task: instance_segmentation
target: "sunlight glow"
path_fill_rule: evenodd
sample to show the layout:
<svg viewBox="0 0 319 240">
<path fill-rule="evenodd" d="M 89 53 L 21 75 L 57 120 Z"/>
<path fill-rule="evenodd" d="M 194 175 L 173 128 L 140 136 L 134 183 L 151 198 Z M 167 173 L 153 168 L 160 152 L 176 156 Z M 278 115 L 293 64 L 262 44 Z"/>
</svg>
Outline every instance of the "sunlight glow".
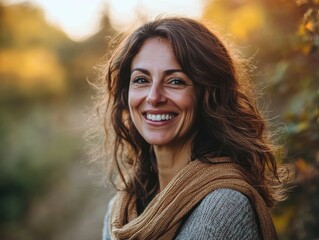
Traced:
<svg viewBox="0 0 319 240">
<path fill-rule="evenodd" d="M 155 0 L 151 1 L 145 0 L 109 0 L 110 10 L 110 14 L 111 22 L 113 26 L 116 30 L 122 31 L 144 20 L 154 19 L 157 15 L 173 15 L 193 17 L 200 17 L 202 13 L 203 5 L 203 0 Z"/>
<path fill-rule="evenodd" d="M 193 17 L 201 17 L 203 5 L 203 0 L 155 0 L 151 1 L 145 0 L 70 0 L 4 0 L 5 3 L 9 4 L 13 3 L 30 2 L 35 4 L 44 9 L 48 21 L 60 27 L 74 40 L 82 40 L 92 35 L 97 32 L 100 26 L 100 19 L 105 12 L 108 12 L 112 25 L 116 30 L 121 31 L 125 30 L 133 25 L 138 23 L 143 19 L 152 19 L 159 14 L 172 15 L 179 15 Z"/>
<path fill-rule="evenodd" d="M 89 0 L 91 1 L 83 0 L 7 0 L 6 3 L 19 3 L 26 2 L 34 4 L 42 8 L 48 21 L 57 26 L 67 33 L 72 39 L 77 40 L 81 40 L 86 38 L 93 34 L 98 30 L 100 18 L 102 14 L 102 10 L 104 9 L 103 4 L 106 0 Z"/>
</svg>

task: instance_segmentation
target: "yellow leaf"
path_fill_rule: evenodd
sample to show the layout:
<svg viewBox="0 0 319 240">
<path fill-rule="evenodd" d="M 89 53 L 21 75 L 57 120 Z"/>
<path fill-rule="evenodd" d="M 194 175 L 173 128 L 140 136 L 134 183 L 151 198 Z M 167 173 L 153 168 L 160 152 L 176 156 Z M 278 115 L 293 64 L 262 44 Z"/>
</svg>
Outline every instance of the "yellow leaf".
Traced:
<svg viewBox="0 0 319 240">
<path fill-rule="evenodd" d="M 293 207 L 286 207 L 284 212 L 282 214 L 278 215 L 273 215 L 273 219 L 276 230 L 279 235 L 283 234 L 289 226 L 290 220 L 291 220 L 293 216 L 295 211 Z"/>
<path fill-rule="evenodd" d="M 309 31 L 313 32 L 314 30 L 314 25 L 313 21 L 309 21 L 305 24 L 305 28 Z"/>
</svg>

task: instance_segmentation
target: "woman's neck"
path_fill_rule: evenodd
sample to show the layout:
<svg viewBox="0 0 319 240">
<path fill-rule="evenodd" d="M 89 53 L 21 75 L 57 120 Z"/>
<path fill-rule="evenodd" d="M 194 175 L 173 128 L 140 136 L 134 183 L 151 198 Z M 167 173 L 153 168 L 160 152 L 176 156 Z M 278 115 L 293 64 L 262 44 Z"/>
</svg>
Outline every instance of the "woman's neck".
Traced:
<svg viewBox="0 0 319 240">
<path fill-rule="evenodd" d="M 158 175 L 160 191 L 164 189 L 173 177 L 178 174 L 180 170 L 182 170 L 190 161 L 191 145 L 189 144 L 184 145 L 178 148 L 174 147 L 174 148 L 163 146 L 154 146 L 154 150 L 156 157 L 157 163 Z"/>
</svg>

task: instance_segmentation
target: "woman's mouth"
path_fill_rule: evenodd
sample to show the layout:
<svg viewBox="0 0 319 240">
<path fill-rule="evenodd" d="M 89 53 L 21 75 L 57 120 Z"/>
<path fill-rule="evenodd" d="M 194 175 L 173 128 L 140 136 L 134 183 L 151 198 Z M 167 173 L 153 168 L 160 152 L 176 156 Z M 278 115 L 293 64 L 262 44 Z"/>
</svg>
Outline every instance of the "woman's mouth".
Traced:
<svg viewBox="0 0 319 240">
<path fill-rule="evenodd" d="M 163 121 L 167 121 L 172 119 L 175 118 L 176 114 L 170 113 L 156 114 L 146 113 L 145 115 L 146 119 L 152 121 L 156 122 Z"/>
</svg>

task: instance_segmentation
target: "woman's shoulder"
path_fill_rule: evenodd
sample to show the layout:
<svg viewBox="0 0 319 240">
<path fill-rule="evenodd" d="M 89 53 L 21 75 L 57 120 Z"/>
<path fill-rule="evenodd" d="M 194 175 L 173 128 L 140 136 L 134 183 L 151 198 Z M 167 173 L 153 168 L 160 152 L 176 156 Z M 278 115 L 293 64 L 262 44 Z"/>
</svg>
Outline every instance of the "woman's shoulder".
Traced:
<svg viewBox="0 0 319 240">
<path fill-rule="evenodd" d="M 196 206 L 191 215 L 193 214 L 204 217 L 217 216 L 219 217 L 219 220 L 226 220 L 230 218 L 247 217 L 251 217 L 249 218 L 255 219 L 255 211 L 250 202 L 247 196 L 238 191 L 225 188 L 221 188 L 223 189 L 218 189 L 214 191 L 209 194 Z"/>
<path fill-rule="evenodd" d="M 182 227 L 176 238 L 177 239 L 259 239 L 258 225 L 256 220 L 255 211 L 247 197 L 243 194 L 235 190 L 229 189 L 217 189 L 206 196 L 192 211 Z"/>
<path fill-rule="evenodd" d="M 214 191 L 207 195 L 200 203 L 196 208 L 205 210 L 203 209 L 215 208 L 221 206 L 229 205 L 230 208 L 229 208 L 223 209 L 225 208 L 219 209 L 222 211 L 227 210 L 231 210 L 236 207 L 250 208 L 252 207 L 249 200 L 247 196 L 240 192 L 232 189 L 222 188 Z"/>
</svg>

